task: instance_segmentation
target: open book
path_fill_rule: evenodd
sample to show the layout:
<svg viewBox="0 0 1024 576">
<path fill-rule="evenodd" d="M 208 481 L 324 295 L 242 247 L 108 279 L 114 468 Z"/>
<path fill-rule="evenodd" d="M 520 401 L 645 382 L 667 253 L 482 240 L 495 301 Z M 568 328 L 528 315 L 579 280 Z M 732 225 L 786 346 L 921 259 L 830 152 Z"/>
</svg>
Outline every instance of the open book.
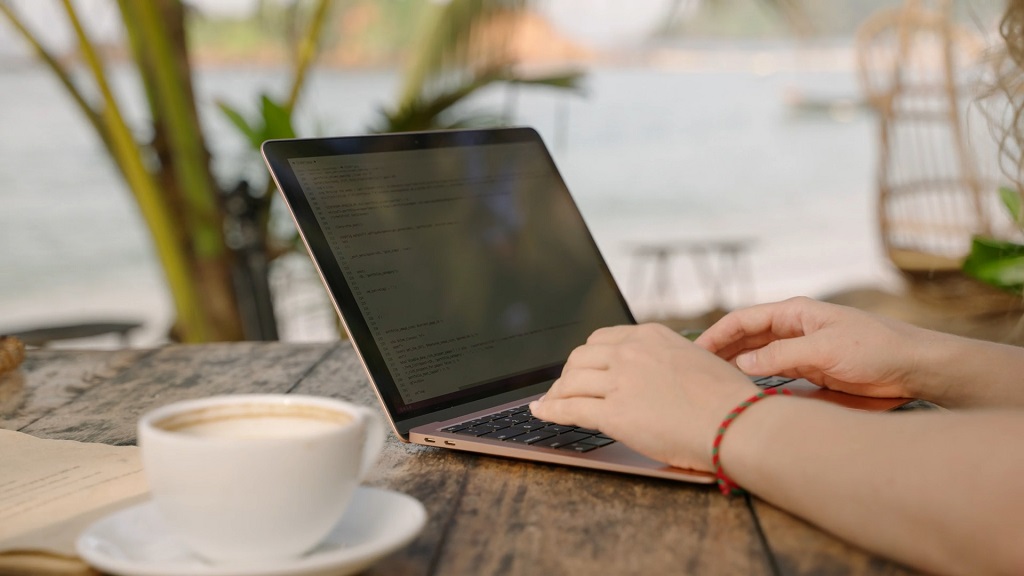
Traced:
<svg viewBox="0 0 1024 576">
<path fill-rule="evenodd" d="M 80 532 L 91 523 L 115 510 L 144 500 L 148 493 L 137 446 L 120 447 L 63 440 L 48 440 L 9 430 L 0 430 L 0 574 L 91 574 L 91 570 L 75 557 L 74 543 Z"/>
</svg>

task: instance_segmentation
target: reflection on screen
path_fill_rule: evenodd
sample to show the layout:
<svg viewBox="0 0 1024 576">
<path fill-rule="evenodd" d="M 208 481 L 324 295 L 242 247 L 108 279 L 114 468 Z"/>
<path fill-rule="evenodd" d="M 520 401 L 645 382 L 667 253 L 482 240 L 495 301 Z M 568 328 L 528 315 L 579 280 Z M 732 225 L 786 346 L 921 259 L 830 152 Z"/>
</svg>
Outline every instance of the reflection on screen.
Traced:
<svg viewBox="0 0 1024 576">
<path fill-rule="evenodd" d="M 534 142 L 294 159 L 290 163 L 406 405 L 561 362 L 598 327 L 629 321 L 616 289 L 602 271 L 599 258 L 587 231 L 541 145 Z"/>
</svg>

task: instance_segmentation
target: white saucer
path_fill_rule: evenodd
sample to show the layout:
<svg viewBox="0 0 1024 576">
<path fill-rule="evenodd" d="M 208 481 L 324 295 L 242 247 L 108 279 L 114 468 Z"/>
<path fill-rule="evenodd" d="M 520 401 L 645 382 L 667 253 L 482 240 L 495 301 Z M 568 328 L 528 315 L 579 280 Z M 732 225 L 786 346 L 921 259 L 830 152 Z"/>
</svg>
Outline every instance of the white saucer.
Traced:
<svg viewBox="0 0 1024 576">
<path fill-rule="evenodd" d="M 235 567 L 209 564 L 194 555 L 170 534 L 154 503 L 150 501 L 121 510 L 103 518 L 88 527 L 77 540 L 76 549 L 82 559 L 96 569 L 122 576 L 308 576 L 323 574 L 339 575 L 356 573 L 368 567 L 384 556 L 408 544 L 421 530 L 426 520 L 426 511 L 419 501 L 407 495 L 382 489 L 359 487 L 346 514 L 317 548 L 298 559 L 256 566 Z"/>
</svg>

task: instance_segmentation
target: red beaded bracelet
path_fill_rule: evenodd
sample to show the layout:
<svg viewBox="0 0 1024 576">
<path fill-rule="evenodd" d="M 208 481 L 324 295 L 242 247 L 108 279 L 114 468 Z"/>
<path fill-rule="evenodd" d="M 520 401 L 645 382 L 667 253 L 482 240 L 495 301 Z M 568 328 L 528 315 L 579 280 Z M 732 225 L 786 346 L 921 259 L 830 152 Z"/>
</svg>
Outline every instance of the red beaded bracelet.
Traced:
<svg viewBox="0 0 1024 576">
<path fill-rule="evenodd" d="M 723 495 L 736 495 L 746 493 L 743 489 L 725 474 L 721 464 L 719 452 L 724 433 L 740 414 L 752 405 L 766 397 L 779 394 L 786 395 L 792 394 L 789 390 L 779 390 L 775 388 L 762 391 L 742 402 L 731 411 L 721 423 L 714 440 L 712 450 L 712 458 L 717 484 Z"/>
</svg>

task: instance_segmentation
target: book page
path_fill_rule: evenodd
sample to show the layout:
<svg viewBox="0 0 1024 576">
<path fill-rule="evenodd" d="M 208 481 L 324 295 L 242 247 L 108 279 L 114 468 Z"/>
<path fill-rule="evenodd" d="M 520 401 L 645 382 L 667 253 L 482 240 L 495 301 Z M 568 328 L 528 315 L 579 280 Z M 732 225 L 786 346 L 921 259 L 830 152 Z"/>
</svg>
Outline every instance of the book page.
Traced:
<svg viewBox="0 0 1024 576">
<path fill-rule="evenodd" d="M 74 543 L 80 532 L 92 522 L 119 508 L 145 499 L 149 491 L 143 474 L 138 448 L 133 446 L 122 447 L 63 440 L 41 439 L 15 431 L 0 430 L 0 567 L 5 555 L 15 551 L 39 551 L 69 556 L 75 556 Z"/>
</svg>

